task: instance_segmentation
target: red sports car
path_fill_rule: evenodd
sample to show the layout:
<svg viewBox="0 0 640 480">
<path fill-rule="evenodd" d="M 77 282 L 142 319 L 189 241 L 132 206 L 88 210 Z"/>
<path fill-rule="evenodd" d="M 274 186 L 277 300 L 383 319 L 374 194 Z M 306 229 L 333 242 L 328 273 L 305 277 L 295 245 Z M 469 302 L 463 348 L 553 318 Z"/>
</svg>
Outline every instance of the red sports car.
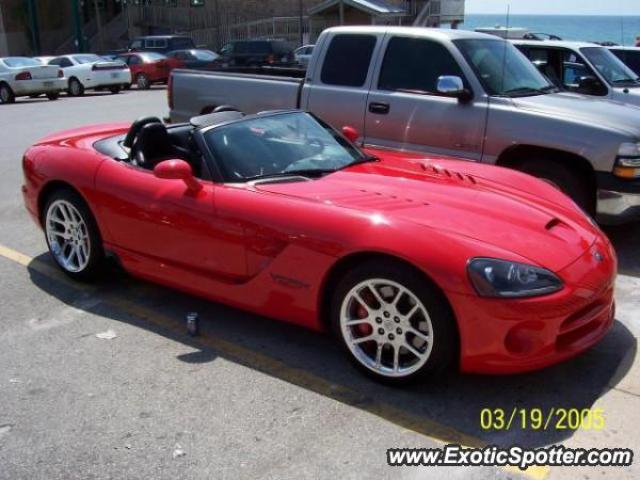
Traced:
<svg viewBox="0 0 640 480">
<path fill-rule="evenodd" d="M 597 343 L 607 333 L 614 319 L 613 287 L 618 262 L 609 240 L 571 200 L 549 184 L 516 171 L 438 157 L 381 150 L 361 150 L 352 144 L 353 129 L 345 128 L 345 137 L 311 114 L 291 111 L 244 116 L 238 112 L 222 112 L 196 118 L 189 124 L 167 126 L 156 118 L 144 118 L 131 125 L 92 126 L 48 136 L 27 151 L 24 160 L 24 198 L 28 211 L 44 230 L 50 252 L 59 266 L 72 278 L 89 279 L 98 273 L 106 254 L 114 255 L 134 275 L 247 310 L 319 330 L 332 329 L 357 367 L 379 379 L 394 382 L 429 376 L 452 364 L 467 372 L 508 373 L 541 368 L 572 357 Z"/>
<path fill-rule="evenodd" d="M 130 68 L 132 83 L 136 84 L 139 89 L 148 90 L 155 83 L 167 83 L 171 69 L 167 56 L 155 52 L 139 52 L 137 53 L 128 53 L 117 56 L 115 60 L 125 63 Z"/>
</svg>

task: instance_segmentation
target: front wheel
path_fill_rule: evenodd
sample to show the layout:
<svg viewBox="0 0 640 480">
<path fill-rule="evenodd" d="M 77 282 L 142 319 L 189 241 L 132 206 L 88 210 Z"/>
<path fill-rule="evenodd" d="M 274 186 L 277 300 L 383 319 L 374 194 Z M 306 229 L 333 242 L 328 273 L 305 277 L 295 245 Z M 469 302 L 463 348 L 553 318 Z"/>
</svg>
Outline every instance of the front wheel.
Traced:
<svg viewBox="0 0 640 480">
<path fill-rule="evenodd" d="M 137 77 L 136 82 L 138 89 L 145 90 L 147 90 L 151 88 L 151 83 L 147 75 L 143 74 L 139 74 Z"/>
<path fill-rule="evenodd" d="M 82 280 L 90 280 L 98 274 L 104 261 L 104 253 L 101 238 L 94 217 L 84 201 L 77 193 L 67 190 L 58 190 L 47 200 L 43 215 L 46 240 L 50 253 L 57 264 L 66 274 L 75 279 Z"/>
<path fill-rule="evenodd" d="M 121 86 L 117 85 L 119 86 L 113 86 L 109 88 L 110 92 L 113 94 L 118 94 L 121 90 Z"/>
<path fill-rule="evenodd" d="M 453 316 L 445 298 L 421 273 L 406 265 L 392 261 L 378 261 L 361 264 L 343 277 L 336 288 L 331 307 L 331 320 L 334 331 L 340 339 L 350 358 L 360 370 L 377 380 L 387 383 L 404 383 L 440 373 L 455 360 L 457 349 L 457 332 Z"/>
<path fill-rule="evenodd" d="M 81 96 L 83 95 L 85 90 L 84 87 L 80 81 L 75 78 L 69 79 L 68 90 L 69 95 L 77 97 L 77 96 Z"/>
<path fill-rule="evenodd" d="M 15 103 L 15 95 L 11 88 L 6 84 L 0 84 L 0 103 L 5 104 Z"/>
</svg>

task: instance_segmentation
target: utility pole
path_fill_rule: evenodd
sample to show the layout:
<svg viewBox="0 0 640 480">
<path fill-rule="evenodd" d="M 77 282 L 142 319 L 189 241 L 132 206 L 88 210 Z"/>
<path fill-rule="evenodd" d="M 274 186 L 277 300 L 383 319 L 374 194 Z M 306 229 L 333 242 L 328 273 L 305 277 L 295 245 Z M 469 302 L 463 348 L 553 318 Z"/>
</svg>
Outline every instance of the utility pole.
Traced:
<svg viewBox="0 0 640 480">
<path fill-rule="evenodd" d="M 32 42 L 32 47 L 35 54 L 38 55 L 41 53 L 40 36 L 38 18 L 37 8 L 35 0 L 27 0 L 28 11 L 30 23 L 31 36 Z"/>
<path fill-rule="evenodd" d="M 303 0 L 299 0 L 299 39 L 301 47 L 304 43 L 304 33 L 303 4 Z"/>
<path fill-rule="evenodd" d="M 82 22 L 80 9 L 79 0 L 71 0 L 72 12 L 73 12 L 75 28 L 76 36 L 76 41 L 78 52 L 83 52 L 84 50 L 83 22 Z"/>
<path fill-rule="evenodd" d="M 98 0 L 93 0 L 95 11 L 97 28 L 98 40 L 98 48 L 101 53 L 104 49 L 104 43 L 102 27 L 101 22 L 100 8 L 99 7 Z"/>
<path fill-rule="evenodd" d="M 344 7 L 344 3 L 343 0 L 339 0 L 339 23 L 341 26 L 344 25 L 345 19 Z"/>
</svg>

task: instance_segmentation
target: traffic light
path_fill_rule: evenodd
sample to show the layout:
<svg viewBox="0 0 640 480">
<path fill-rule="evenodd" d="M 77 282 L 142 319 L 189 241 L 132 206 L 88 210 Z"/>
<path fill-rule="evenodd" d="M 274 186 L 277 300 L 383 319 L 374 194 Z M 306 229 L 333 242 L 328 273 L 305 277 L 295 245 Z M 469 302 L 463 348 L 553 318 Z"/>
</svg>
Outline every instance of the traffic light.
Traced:
<svg viewBox="0 0 640 480">
<path fill-rule="evenodd" d="M 205 0 L 191 0 L 191 7 L 201 7 L 205 6 Z"/>
</svg>

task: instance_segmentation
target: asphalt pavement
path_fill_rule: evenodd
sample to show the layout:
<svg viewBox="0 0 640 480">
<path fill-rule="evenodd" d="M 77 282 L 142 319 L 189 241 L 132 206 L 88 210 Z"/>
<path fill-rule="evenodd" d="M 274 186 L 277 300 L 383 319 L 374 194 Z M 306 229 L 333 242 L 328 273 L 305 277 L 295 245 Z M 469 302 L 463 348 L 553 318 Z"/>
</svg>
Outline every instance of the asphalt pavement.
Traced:
<svg viewBox="0 0 640 480">
<path fill-rule="evenodd" d="M 637 348 L 640 325 L 640 224 L 606 229 L 619 252 L 620 268 L 616 297 L 618 309 L 614 328 L 599 345 L 572 361 L 532 374 L 499 377 L 452 374 L 436 384 L 391 389 L 369 381 L 349 365 L 332 338 L 209 302 L 131 278 L 114 267 L 107 278 L 94 285 L 75 284 L 56 270 L 48 256 L 44 237 L 25 212 L 21 196 L 21 155 L 31 143 L 50 132 L 97 123 L 132 120 L 143 115 L 166 115 L 166 90 L 156 87 L 149 91 L 130 91 L 119 95 L 89 94 L 82 98 L 19 100 L 15 105 L 0 105 L 0 479 L 231 479 L 468 478 L 640 478 L 638 461 L 626 468 L 534 468 L 525 472 L 490 467 L 434 469 L 386 466 L 386 450 L 398 447 L 436 447 L 452 442 L 472 446 L 519 444 L 534 447 L 557 444 L 575 447 L 625 447 L 640 450 L 640 371 Z M 483 431 L 479 420 L 483 408 L 503 408 L 509 411 L 515 408 L 601 408 L 606 422 L 604 430 L 533 430 Z M 185 314 L 194 311 L 200 313 L 202 334 L 194 339 L 186 334 Z"/>
</svg>

